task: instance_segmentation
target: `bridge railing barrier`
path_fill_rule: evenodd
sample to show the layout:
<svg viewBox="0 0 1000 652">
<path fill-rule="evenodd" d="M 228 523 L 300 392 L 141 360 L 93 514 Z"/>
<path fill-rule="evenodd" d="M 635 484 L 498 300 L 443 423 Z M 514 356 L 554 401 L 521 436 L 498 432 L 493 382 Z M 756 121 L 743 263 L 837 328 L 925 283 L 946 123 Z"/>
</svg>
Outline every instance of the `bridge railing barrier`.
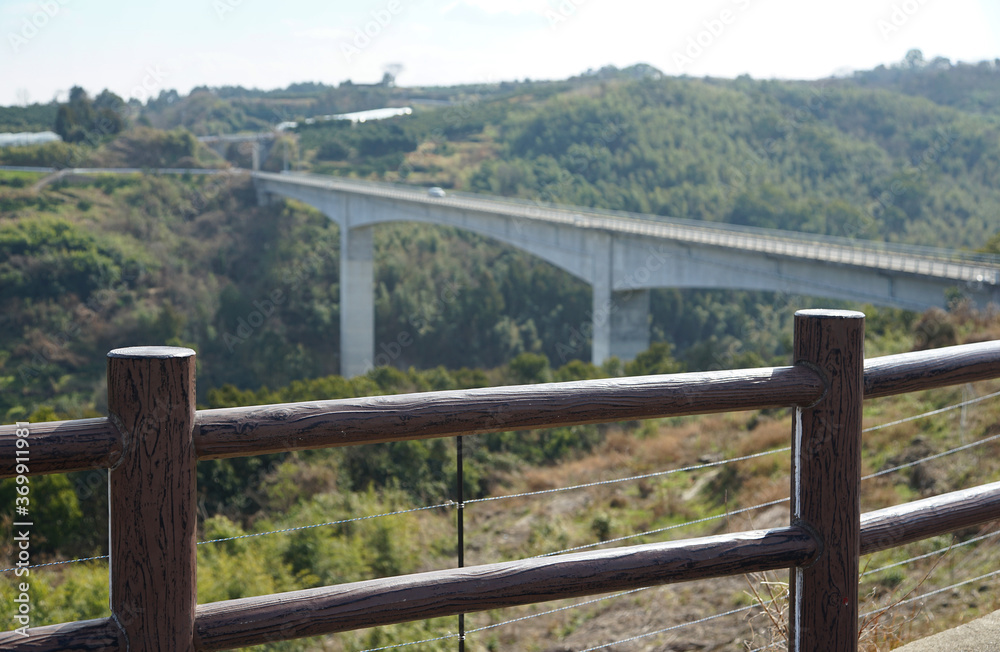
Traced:
<svg viewBox="0 0 1000 652">
<path fill-rule="evenodd" d="M 544 384 L 195 411 L 195 352 L 171 347 L 119 348 L 108 355 L 109 417 L 30 425 L 30 475 L 109 468 L 111 617 L 29 629 L 28 638 L 13 632 L 0 634 L 0 647 L 16 650 L 220 650 L 381 625 L 669 583 L 789 568 L 791 589 L 789 650 L 857 650 L 859 556 L 1000 518 L 1000 482 L 861 514 L 859 494 L 862 400 L 1000 377 L 1000 341 L 863 360 L 864 315 L 845 311 L 801 311 L 796 314 L 793 366 Z M 790 526 L 453 569 L 196 605 L 195 461 L 278 452 L 511 430 L 778 407 L 793 407 Z M 19 438 L 14 426 L 0 427 L 0 477 L 14 477 Z"/>
</svg>

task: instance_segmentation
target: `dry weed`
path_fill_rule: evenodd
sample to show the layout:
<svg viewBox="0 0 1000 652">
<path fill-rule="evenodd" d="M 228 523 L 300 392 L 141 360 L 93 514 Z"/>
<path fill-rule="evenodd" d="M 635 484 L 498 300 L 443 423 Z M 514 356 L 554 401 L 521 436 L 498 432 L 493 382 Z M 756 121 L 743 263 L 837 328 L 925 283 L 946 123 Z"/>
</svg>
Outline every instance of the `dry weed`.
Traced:
<svg viewBox="0 0 1000 652">
<path fill-rule="evenodd" d="M 744 643 L 749 651 L 766 649 L 788 650 L 788 622 L 789 596 L 788 583 L 776 580 L 774 573 L 765 573 L 744 575 L 750 589 L 749 594 L 761 611 L 748 617 L 752 638 Z M 925 583 L 944 557 L 949 554 L 946 550 L 915 585 L 883 607 L 878 606 L 877 589 L 872 589 L 861 602 L 859 612 L 870 614 L 860 620 L 858 630 L 859 652 L 881 652 L 891 650 L 904 642 L 900 634 L 904 626 L 913 616 L 904 616 L 893 610 L 906 600 Z M 763 627 L 755 625 L 755 621 L 764 623 Z"/>
</svg>

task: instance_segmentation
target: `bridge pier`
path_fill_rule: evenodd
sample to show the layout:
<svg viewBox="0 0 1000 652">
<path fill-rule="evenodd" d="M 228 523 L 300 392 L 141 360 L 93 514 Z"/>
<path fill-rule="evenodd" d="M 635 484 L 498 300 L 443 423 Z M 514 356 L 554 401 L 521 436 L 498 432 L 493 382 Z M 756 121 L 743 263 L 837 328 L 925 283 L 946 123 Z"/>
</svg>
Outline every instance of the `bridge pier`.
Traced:
<svg viewBox="0 0 1000 652">
<path fill-rule="evenodd" d="M 631 361 L 639 354 L 647 350 L 650 345 L 650 294 L 648 288 L 616 292 L 612 293 L 611 333 L 610 354 L 624 361 Z"/>
<path fill-rule="evenodd" d="M 592 364 L 599 365 L 611 357 L 617 357 L 623 361 L 629 361 L 650 347 L 649 313 L 650 301 L 649 289 L 643 289 L 616 291 L 611 290 L 610 283 L 597 282 L 593 284 L 592 341 Z"/>
<path fill-rule="evenodd" d="M 634 289 L 629 287 L 637 275 L 633 260 L 619 245 L 611 233 L 596 231 L 587 235 L 588 256 L 591 262 L 590 279 L 593 290 L 592 321 L 592 363 L 598 366 L 612 356 L 624 361 L 631 360 L 650 347 L 649 315 L 650 297 L 648 288 Z"/>
<path fill-rule="evenodd" d="M 348 227 L 346 219 L 341 222 L 340 293 L 340 313 L 341 347 L 340 372 L 345 378 L 364 374 L 371 368 L 375 348 L 373 226 Z"/>
</svg>

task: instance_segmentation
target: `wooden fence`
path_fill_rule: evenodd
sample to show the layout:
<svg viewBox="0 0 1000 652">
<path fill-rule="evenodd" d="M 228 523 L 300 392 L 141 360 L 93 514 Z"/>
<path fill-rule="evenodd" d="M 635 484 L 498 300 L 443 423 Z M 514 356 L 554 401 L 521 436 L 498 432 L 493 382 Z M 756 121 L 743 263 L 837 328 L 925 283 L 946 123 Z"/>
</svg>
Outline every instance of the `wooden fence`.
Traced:
<svg viewBox="0 0 1000 652">
<path fill-rule="evenodd" d="M 845 311 L 801 311 L 795 314 L 794 366 L 599 380 L 195 411 L 195 353 L 187 348 L 157 347 L 120 348 L 108 354 L 109 417 L 30 425 L 31 475 L 109 468 L 111 617 L 29 629 L 28 638 L 12 632 L 0 634 L 0 648 L 18 650 L 218 650 L 402 622 L 676 582 L 791 568 L 790 647 L 795 651 L 857 650 L 859 556 L 1000 518 L 1000 481 L 861 515 L 859 492 L 862 400 L 1000 377 L 1000 341 L 863 360 L 864 314 Z M 790 526 L 445 570 L 196 605 L 196 461 L 288 451 L 478 433 L 793 406 Z M 0 477 L 15 476 L 16 429 L 0 426 Z"/>
</svg>

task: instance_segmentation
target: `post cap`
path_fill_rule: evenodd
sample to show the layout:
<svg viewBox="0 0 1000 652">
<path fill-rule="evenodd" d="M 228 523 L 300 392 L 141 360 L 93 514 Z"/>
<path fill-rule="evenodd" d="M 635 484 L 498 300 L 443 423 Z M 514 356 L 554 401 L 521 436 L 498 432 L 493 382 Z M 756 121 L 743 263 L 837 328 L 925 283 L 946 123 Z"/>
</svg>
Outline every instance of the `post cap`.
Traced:
<svg viewBox="0 0 1000 652">
<path fill-rule="evenodd" d="M 161 346 L 138 346 L 134 347 L 125 347 L 112 350 L 106 355 L 110 358 L 123 358 L 130 359 L 153 358 L 159 359 L 174 358 L 182 358 L 195 356 L 196 352 L 189 348 L 183 347 Z"/>
<path fill-rule="evenodd" d="M 806 317 L 837 319 L 865 319 L 865 314 L 859 311 L 847 310 L 825 309 L 803 309 L 795 312 L 795 318 L 808 318 Z"/>
</svg>

